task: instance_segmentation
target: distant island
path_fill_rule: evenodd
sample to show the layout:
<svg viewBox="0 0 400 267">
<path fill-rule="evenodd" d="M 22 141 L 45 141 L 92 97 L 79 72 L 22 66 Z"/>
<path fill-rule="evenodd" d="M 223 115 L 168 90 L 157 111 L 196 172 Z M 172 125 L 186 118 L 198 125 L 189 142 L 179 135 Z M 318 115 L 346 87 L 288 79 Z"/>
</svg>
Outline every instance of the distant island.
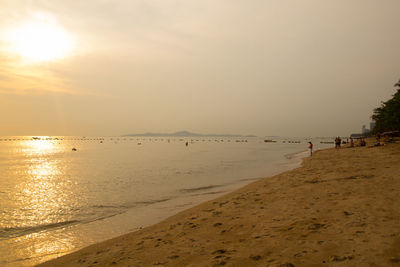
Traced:
<svg viewBox="0 0 400 267">
<path fill-rule="evenodd" d="M 151 133 L 151 132 L 139 134 L 126 134 L 121 136 L 138 136 L 157 137 L 203 137 L 201 136 L 208 137 L 258 137 L 254 135 L 247 135 L 227 134 L 204 134 L 194 133 L 187 131 L 177 131 L 179 132 L 171 133 Z"/>
</svg>

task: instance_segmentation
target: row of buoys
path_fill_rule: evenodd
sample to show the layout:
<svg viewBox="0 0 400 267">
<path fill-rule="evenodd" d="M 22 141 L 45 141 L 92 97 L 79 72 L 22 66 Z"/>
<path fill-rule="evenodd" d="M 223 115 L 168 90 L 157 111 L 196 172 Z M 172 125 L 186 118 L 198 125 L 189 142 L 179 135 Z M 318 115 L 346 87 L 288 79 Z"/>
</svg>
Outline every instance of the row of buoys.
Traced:
<svg viewBox="0 0 400 267">
<path fill-rule="evenodd" d="M 239 139 L 235 140 L 231 139 L 185 139 L 179 138 L 181 139 L 175 139 L 153 138 L 138 138 L 134 139 L 130 138 L 131 139 L 123 138 L 109 138 L 109 140 L 118 143 L 117 141 L 138 141 L 138 144 L 142 144 L 140 141 L 150 141 L 150 142 L 167 141 L 169 144 L 171 141 L 176 142 L 176 141 L 185 142 L 187 141 L 192 143 L 195 142 L 229 142 L 234 141 L 238 143 L 247 143 L 249 140 Z M 45 137 L 47 138 L 35 137 L 30 138 L 32 139 L 16 138 L 6 138 L 0 139 L 0 141 L 28 141 L 32 140 L 37 141 L 43 140 L 50 141 L 100 141 L 100 143 L 106 142 L 107 138 L 70 138 L 72 139 L 64 138 L 53 138 Z M 298 140 L 283 140 L 282 143 L 297 144 L 303 143 Z M 267 143 L 276 143 L 280 141 L 269 139 L 265 139 L 264 142 Z M 335 143 L 332 141 L 320 141 L 321 144 L 330 144 Z"/>
<path fill-rule="evenodd" d="M 4 138 L 6 139 L 0 139 L 0 141 L 22 141 L 39 140 L 54 141 L 100 141 L 100 143 L 102 143 L 107 140 L 103 138 L 90 139 L 86 138 L 78 139 L 72 138 L 74 139 L 52 138 L 47 138 L 41 139 L 42 138 L 23 139 L 10 139 Z M 190 142 L 229 142 L 234 141 L 229 139 L 228 140 L 218 139 L 214 140 L 208 139 L 209 140 L 201 139 L 203 140 L 195 139 L 191 139 Z M 153 139 L 149 138 L 151 139 L 136 139 L 136 141 L 155 141 L 155 142 L 160 141 L 164 141 L 164 139 Z M 134 139 L 117 139 L 111 138 L 108 140 L 115 141 L 135 141 Z M 165 139 L 166 142 L 177 141 L 186 142 L 186 140 L 184 139 Z M 299 141 L 282 141 L 282 143 L 302 143 Z M 275 143 L 278 141 L 274 140 L 264 140 L 264 142 L 269 143 Z M 248 142 L 248 140 L 235 140 L 237 142 Z M 321 141 L 320 143 L 330 144 L 334 142 L 330 142 L 332 141 L 327 142 Z"/>
</svg>

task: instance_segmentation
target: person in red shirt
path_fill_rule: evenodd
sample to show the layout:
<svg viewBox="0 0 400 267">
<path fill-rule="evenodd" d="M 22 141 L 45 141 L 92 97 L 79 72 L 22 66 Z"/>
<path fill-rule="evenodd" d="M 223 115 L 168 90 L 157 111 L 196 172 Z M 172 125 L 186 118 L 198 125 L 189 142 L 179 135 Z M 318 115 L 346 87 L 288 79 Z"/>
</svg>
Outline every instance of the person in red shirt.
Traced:
<svg viewBox="0 0 400 267">
<path fill-rule="evenodd" d="M 312 156 L 313 146 L 312 142 L 309 142 L 310 156 Z"/>
</svg>

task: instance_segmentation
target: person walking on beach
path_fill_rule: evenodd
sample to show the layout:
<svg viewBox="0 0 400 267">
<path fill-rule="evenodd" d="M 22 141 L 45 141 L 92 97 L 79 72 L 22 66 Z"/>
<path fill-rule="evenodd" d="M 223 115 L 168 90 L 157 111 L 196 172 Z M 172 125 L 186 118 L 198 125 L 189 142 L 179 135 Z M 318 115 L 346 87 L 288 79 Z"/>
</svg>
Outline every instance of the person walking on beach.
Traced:
<svg viewBox="0 0 400 267">
<path fill-rule="evenodd" d="M 312 142 L 307 142 L 309 143 L 310 155 L 311 156 L 312 156 L 313 146 Z"/>
<path fill-rule="evenodd" d="M 335 142 L 335 148 L 340 148 L 341 144 L 341 141 L 340 137 L 336 137 Z"/>
</svg>

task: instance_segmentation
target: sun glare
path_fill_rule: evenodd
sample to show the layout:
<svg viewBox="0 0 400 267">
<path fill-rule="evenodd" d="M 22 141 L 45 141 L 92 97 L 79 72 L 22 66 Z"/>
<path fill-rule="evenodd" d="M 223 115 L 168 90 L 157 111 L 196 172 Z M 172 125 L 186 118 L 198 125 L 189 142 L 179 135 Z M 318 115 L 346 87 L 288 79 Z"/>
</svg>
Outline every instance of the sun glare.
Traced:
<svg viewBox="0 0 400 267">
<path fill-rule="evenodd" d="M 68 56 L 72 49 L 73 44 L 72 39 L 67 32 L 55 23 L 36 21 L 27 22 L 16 28 L 9 31 L 8 34 L 8 40 L 10 44 L 10 49 L 15 53 L 22 57 L 25 60 L 37 62 L 46 61 L 53 61 Z"/>
</svg>

